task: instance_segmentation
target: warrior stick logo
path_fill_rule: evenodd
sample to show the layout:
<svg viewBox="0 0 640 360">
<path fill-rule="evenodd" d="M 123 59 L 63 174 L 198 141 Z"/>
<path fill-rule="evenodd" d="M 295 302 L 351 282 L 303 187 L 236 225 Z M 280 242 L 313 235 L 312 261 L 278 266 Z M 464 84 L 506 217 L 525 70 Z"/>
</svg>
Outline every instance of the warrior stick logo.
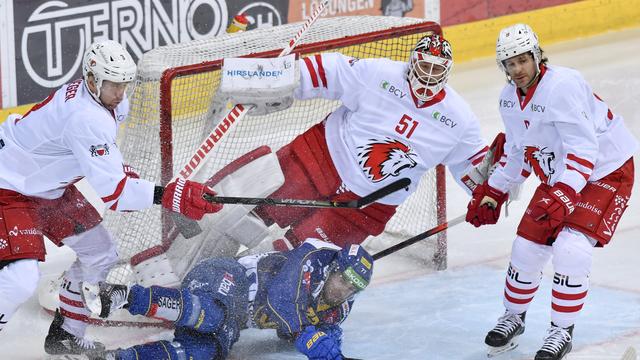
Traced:
<svg viewBox="0 0 640 360">
<path fill-rule="evenodd" d="M 549 177 L 555 173 L 555 169 L 553 167 L 553 162 L 555 158 L 554 152 L 550 151 L 546 151 L 547 147 L 540 148 L 533 146 L 526 146 L 524 155 L 526 164 L 527 162 L 532 168 L 534 172 L 543 183 L 548 183 Z"/>
<path fill-rule="evenodd" d="M 374 182 L 379 182 L 391 176 L 397 177 L 402 170 L 415 167 L 418 163 L 413 159 L 418 156 L 412 151 L 411 147 L 397 140 L 387 138 L 379 142 L 371 138 L 371 142 L 363 146 L 359 146 L 357 156 L 359 164 L 367 177 Z"/>
</svg>

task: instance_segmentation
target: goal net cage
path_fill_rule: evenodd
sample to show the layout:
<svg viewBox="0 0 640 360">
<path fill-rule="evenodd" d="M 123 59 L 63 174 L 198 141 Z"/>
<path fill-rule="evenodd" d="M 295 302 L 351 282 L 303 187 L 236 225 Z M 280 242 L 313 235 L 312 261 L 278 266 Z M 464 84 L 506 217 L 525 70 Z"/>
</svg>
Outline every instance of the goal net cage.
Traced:
<svg viewBox="0 0 640 360">
<path fill-rule="evenodd" d="M 145 53 L 138 64 L 138 75 L 129 95 L 130 109 L 128 120 L 120 130 L 118 145 L 126 161 L 135 168 L 141 177 L 165 186 L 188 163 L 200 145 L 225 114 L 213 114 L 212 108 L 220 81 L 223 58 L 232 57 L 275 57 L 301 27 L 295 23 L 160 47 Z M 406 62 L 413 47 L 423 35 L 442 32 L 438 24 L 420 19 L 376 16 L 321 18 L 311 27 L 293 51 L 299 57 L 325 52 L 339 52 L 355 58 L 386 58 Z M 199 170 L 194 180 L 204 182 L 234 160 L 265 144 L 274 152 L 320 121 L 339 106 L 340 102 L 318 98 L 295 102 L 289 109 L 262 116 L 247 116 L 229 129 L 211 151 L 209 159 Z M 109 274 L 107 281 L 118 283 L 132 282 L 132 265 L 164 251 L 175 241 L 214 242 L 218 240 L 209 230 L 216 214 L 208 215 L 198 224 L 206 231 L 191 239 L 182 239 L 168 211 L 155 206 L 144 211 L 125 213 L 106 212 L 105 223 L 117 240 L 120 262 Z M 424 175 L 417 191 L 401 205 L 380 236 L 367 239 L 363 245 L 373 253 L 431 228 L 446 220 L 444 167 L 440 166 Z M 444 269 L 446 265 L 446 234 L 442 233 L 399 252 L 399 256 L 405 256 L 424 263 L 425 268 Z M 210 256 L 236 255 L 240 245 L 220 242 Z M 272 224 L 274 239 L 281 237 L 283 230 Z"/>
</svg>

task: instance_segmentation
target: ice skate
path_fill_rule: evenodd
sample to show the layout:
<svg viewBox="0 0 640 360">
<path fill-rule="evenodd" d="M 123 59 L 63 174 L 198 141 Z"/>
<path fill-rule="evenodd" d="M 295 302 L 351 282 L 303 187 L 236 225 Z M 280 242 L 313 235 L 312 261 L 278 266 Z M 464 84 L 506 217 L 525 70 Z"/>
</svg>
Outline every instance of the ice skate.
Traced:
<svg viewBox="0 0 640 360">
<path fill-rule="evenodd" d="M 492 357 L 515 349 L 518 345 L 518 339 L 525 329 L 525 313 L 519 314 L 514 314 L 507 313 L 498 319 L 498 323 L 496 325 L 485 337 L 485 342 L 488 346 L 487 356 Z"/>
<path fill-rule="evenodd" d="M 573 325 L 567 328 L 559 327 L 552 323 L 551 327 L 547 330 L 547 334 L 544 339 L 544 343 L 539 351 L 536 353 L 535 360 L 560 360 L 564 358 L 566 354 L 570 352 L 572 348 L 572 337 Z"/>
<path fill-rule="evenodd" d="M 125 307 L 128 303 L 127 297 L 129 293 L 129 289 L 127 285 L 113 284 L 102 282 L 97 285 L 86 283 L 82 285 L 82 295 L 85 303 L 91 312 L 103 318 L 107 317 L 115 310 Z"/>
<path fill-rule="evenodd" d="M 58 309 L 56 311 L 53 322 L 50 326 L 49 331 L 44 343 L 45 352 L 50 355 L 55 355 L 68 356 L 69 359 L 73 359 L 80 355 L 86 356 L 90 356 L 91 354 L 103 352 L 105 349 L 104 345 L 101 343 L 78 337 L 68 332 L 62 328 L 64 320 Z"/>
</svg>

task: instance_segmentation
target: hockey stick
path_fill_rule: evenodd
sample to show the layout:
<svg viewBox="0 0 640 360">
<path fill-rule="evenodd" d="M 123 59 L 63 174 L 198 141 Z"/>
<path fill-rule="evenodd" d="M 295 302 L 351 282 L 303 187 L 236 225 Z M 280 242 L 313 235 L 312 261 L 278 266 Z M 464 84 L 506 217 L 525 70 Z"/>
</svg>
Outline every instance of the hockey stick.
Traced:
<svg viewBox="0 0 640 360">
<path fill-rule="evenodd" d="M 215 203 L 230 204 L 263 205 L 288 206 L 306 207 L 339 208 L 353 208 L 357 209 L 362 208 L 392 193 L 409 186 L 412 182 L 407 178 L 403 178 L 381 188 L 362 198 L 355 200 L 341 202 L 341 201 L 307 200 L 295 199 L 254 198 L 246 197 L 234 197 L 214 196 L 204 195 L 205 200 Z"/>
<path fill-rule="evenodd" d="M 236 104 L 209 134 L 197 149 L 191 158 L 174 179 L 180 177 L 187 180 L 193 176 L 206 161 L 210 155 L 213 148 L 229 131 L 234 124 L 242 120 L 253 107 L 249 106 L 246 107 L 241 104 Z M 321 16 L 328 4 L 329 0 L 323 0 L 294 36 L 293 38 L 289 40 L 281 52 L 278 57 L 288 55 L 298 43 L 313 23 Z M 176 226 L 181 234 L 186 238 L 190 238 L 201 233 L 202 230 L 197 222 L 186 217 L 180 214 L 172 213 L 172 217 Z"/>
<path fill-rule="evenodd" d="M 466 213 L 451 220 L 438 225 L 433 228 L 426 231 L 411 238 L 405 240 L 399 243 L 377 253 L 373 255 L 373 259 L 377 260 L 420 241 L 434 235 L 439 233 L 464 221 L 466 217 Z"/>
</svg>

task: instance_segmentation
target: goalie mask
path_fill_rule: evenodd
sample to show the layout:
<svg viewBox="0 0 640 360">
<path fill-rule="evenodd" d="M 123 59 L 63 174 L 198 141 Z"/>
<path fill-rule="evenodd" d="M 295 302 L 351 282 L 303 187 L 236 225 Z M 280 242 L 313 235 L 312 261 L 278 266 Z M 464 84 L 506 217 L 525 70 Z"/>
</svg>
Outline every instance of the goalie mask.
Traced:
<svg viewBox="0 0 640 360">
<path fill-rule="evenodd" d="M 504 61 L 515 56 L 530 52 L 534 59 L 535 63 L 539 65 L 542 60 L 542 55 L 537 36 L 533 30 L 527 24 L 516 24 L 501 30 L 496 45 L 496 60 L 499 68 L 505 73 L 508 73 L 504 65 Z"/>
<path fill-rule="evenodd" d="M 448 77 L 453 65 L 452 54 L 452 49 L 449 42 L 437 34 L 433 34 L 424 37 L 419 41 L 410 55 L 407 79 L 409 82 L 411 91 L 416 98 L 425 102 L 430 100 L 436 96 L 444 87 L 447 83 Z"/>
<path fill-rule="evenodd" d="M 100 96 L 103 83 L 106 80 L 119 84 L 132 82 L 135 77 L 137 69 L 136 65 L 132 57 L 121 44 L 111 40 L 105 40 L 107 41 L 95 42 L 85 52 L 83 60 L 83 78 L 87 83 L 89 74 L 93 74 L 97 90 L 97 94 L 89 91 L 96 101 L 102 103 Z"/>
<path fill-rule="evenodd" d="M 351 298 L 357 293 L 365 289 L 370 282 L 373 270 L 373 258 L 364 248 L 359 245 L 349 245 L 339 251 L 336 260 L 331 264 L 329 274 L 323 288 L 322 295 L 326 303 L 330 305 L 337 305 Z"/>
</svg>

